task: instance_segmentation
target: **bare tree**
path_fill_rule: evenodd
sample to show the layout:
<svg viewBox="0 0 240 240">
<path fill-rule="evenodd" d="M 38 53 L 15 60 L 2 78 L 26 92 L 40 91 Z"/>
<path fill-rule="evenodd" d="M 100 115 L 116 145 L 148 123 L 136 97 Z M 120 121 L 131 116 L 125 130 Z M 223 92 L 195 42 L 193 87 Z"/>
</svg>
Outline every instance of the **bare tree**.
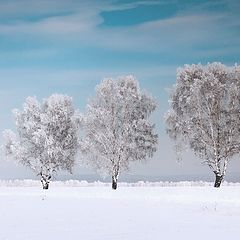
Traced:
<svg viewBox="0 0 240 240">
<path fill-rule="evenodd" d="M 44 189 L 48 189 L 50 180 L 53 174 L 60 170 L 66 170 L 71 172 L 74 164 L 74 159 L 78 146 L 78 132 L 80 124 L 80 116 L 75 112 L 71 98 L 65 95 L 55 94 L 44 100 L 42 104 L 34 97 L 27 98 L 22 110 L 13 110 L 16 122 L 17 134 L 10 130 L 5 130 L 4 134 L 5 138 L 5 143 L 4 147 L 6 156 L 16 159 L 21 164 L 28 167 L 33 170 L 36 174 L 41 176 L 41 181 Z"/>
<path fill-rule="evenodd" d="M 87 111 L 83 119 L 83 128 L 85 132 L 85 137 L 82 143 L 82 152 L 88 164 L 101 173 L 112 175 L 112 188 L 116 190 L 119 173 L 128 169 L 131 161 L 143 160 L 148 157 L 151 157 L 156 150 L 157 140 L 157 136 L 154 132 L 154 126 L 150 123 L 149 118 L 150 114 L 155 110 L 156 104 L 153 98 L 141 92 L 137 80 L 132 76 L 126 76 L 116 80 L 110 79 L 103 80 L 101 84 L 96 87 L 96 95 L 89 103 L 87 107 Z"/>
<path fill-rule="evenodd" d="M 178 69 L 177 76 L 177 81 L 172 91 L 170 105 L 170 109 L 166 115 L 166 122 L 168 126 L 167 131 L 170 137 L 176 141 L 177 150 L 182 150 L 185 148 L 189 148 L 208 165 L 215 174 L 216 178 L 214 186 L 219 187 L 226 173 L 227 166 L 230 159 L 240 151 L 240 70 L 239 66 L 229 67 L 225 66 L 220 63 L 213 63 L 205 66 L 200 64 L 196 65 L 185 65 L 185 67 Z"/>
</svg>

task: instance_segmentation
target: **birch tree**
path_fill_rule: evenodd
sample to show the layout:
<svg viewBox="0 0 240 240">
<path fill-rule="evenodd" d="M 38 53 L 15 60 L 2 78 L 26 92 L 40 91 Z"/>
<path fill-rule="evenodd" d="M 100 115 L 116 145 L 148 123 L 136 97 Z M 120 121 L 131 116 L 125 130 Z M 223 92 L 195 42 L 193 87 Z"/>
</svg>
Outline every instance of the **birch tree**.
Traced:
<svg viewBox="0 0 240 240">
<path fill-rule="evenodd" d="M 154 125 L 150 122 L 149 117 L 156 107 L 156 101 L 150 96 L 141 92 L 137 80 L 132 76 L 121 77 L 116 80 L 112 79 L 104 79 L 96 88 L 96 96 L 91 99 L 87 107 L 87 111 L 83 119 L 83 128 L 85 133 L 85 137 L 82 143 L 82 152 L 87 160 L 87 164 L 93 167 L 98 172 L 112 176 L 112 188 L 117 189 L 117 183 L 120 172 L 128 170 L 130 162 L 137 161 L 142 161 L 148 157 L 151 157 L 156 150 L 157 142 L 157 136 L 154 131 Z"/>
<path fill-rule="evenodd" d="M 78 132 L 80 125 L 80 116 L 74 109 L 72 101 L 72 98 L 65 95 L 54 94 L 41 103 L 34 97 L 28 97 L 23 106 L 23 110 L 14 110 L 13 113 L 15 118 L 16 130 L 16 134 L 11 130 L 5 130 L 4 135 L 5 139 L 5 143 L 4 147 L 6 156 L 11 157 L 21 164 L 29 168 L 37 174 L 41 176 L 41 180 L 43 189 L 48 189 L 51 177 L 60 170 L 66 170 L 71 172 L 74 164 L 74 158 L 76 154 L 78 146 Z"/>
<path fill-rule="evenodd" d="M 177 72 L 177 81 L 172 91 L 170 103 L 170 109 L 166 115 L 166 122 L 168 126 L 167 131 L 170 137 L 175 140 L 177 149 L 183 150 L 189 148 L 206 164 L 207 164 L 216 176 L 214 187 L 219 187 L 226 173 L 227 167 L 230 159 L 240 152 L 240 66 L 228 67 L 220 63 L 212 63 L 205 66 L 200 64 L 196 65 L 186 65 L 182 68 L 179 68 Z"/>
</svg>

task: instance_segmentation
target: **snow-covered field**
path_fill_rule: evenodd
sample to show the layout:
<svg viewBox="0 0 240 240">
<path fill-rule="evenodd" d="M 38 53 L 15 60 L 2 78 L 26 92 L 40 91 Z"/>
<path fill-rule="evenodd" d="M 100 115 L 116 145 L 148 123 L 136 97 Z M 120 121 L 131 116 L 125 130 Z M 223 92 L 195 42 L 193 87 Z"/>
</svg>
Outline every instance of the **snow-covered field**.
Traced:
<svg viewBox="0 0 240 240">
<path fill-rule="evenodd" d="M 191 239 L 239 239 L 240 233 L 240 184 L 225 186 L 219 189 L 215 189 L 207 184 L 194 184 L 200 186 L 193 186 L 189 183 L 163 186 L 149 186 L 152 184 L 138 184 L 134 187 L 127 184 L 120 184 L 118 191 L 112 191 L 107 184 L 90 184 L 85 183 L 84 187 L 80 187 L 75 183 L 76 188 L 54 183 L 48 191 L 43 191 L 37 183 L 30 185 L 25 183 L 25 187 L 8 184 L 8 188 L 1 181 L 0 194 L 0 240 L 58 240 L 62 239 L 75 240 L 91 240 L 95 239 L 104 240 L 126 239 L 130 240 Z"/>
</svg>

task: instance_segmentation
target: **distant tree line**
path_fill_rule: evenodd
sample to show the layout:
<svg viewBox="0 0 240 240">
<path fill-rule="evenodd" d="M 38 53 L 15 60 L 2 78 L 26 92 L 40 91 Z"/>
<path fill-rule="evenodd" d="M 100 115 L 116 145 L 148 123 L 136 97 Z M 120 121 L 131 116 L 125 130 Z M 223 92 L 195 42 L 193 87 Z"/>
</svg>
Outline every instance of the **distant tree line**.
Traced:
<svg viewBox="0 0 240 240">
<path fill-rule="evenodd" d="M 75 109 L 72 98 L 65 95 L 55 94 L 40 102 L 34 97 L 28 97 L 21 110 L 14 110 L 13 113 L 15 118 L 16 132 L 9 130 L 4 130 L 4 151 L 6 156 L 14 159 L 19 163 L 29 168 L 41 177 L 43 189 L 48 189 L 51 178 L 61 170 L 72 172 L 78 158 L 82 159 L 81 163 L 92 168 L 101 174 L 112 176 L 112 188 L 116 190 L 119 174 L 129 169 L 130 163 L 136 161 L 144 161 L 152 156 L 157 151 L 158 137 L 155 131 L 155 125 L 151 122 L 150 117 L 157 107 L 156 100 L 151 96 L 140 89 L 137 79 L 132 76 L 126 76 L 116 79 L 106 78 L 96 88 L 96 94 L 88 103 L 84 114 Z M 170 108 L 165 117 L 168 135 L 174 140 L 177 152 L 181 152 L 186 149 L 190 149 L 212 170 L 216 177 L 214 186 L 219 188 L 225 175 L 229 161 L 240 152 L 240 69 L 238 65 L 228 67 L 220 63 L 212 63 L 205 66 L 200 64 L 196 65 L 187 65 L 177 70 L 177 80 L 171 92 L 170 99 Z"/>
</svg>

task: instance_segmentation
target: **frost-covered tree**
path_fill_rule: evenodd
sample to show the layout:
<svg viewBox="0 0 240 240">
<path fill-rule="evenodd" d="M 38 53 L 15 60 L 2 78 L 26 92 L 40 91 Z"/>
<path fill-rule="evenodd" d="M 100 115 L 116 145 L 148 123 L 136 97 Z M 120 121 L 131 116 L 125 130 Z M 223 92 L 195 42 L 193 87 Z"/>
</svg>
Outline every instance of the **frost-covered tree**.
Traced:
<svg viewBox="0 0 240 240">
<path fill-rule="evenodd" d="M 150 122 L 149 117 L 156 107 L 155 99 L 140 91 L 138 81 L 132 76 L 121 77 L 116 80 L 112 79 L 104 79 L 96 88 L 96 96 L 92 98 L 87 107 L 87 111 L 83 119 L 83 128 L 85 133 L 85 137 L 82 143 L 82 153 L 88 164 L 100 173 L 112 176 L 112 188 L 116 190 L 118 177 L 121 172 L 129 168 L 129 163 L 133 161 L 140 161 L 152 156 L 156 150 L 157 140 L 157 136 L 154 132 L 154 125 Z"/>
<path fill-rule="evenodd" d="M 176 141 L 176 146 L 178 150 L 189 148 L 208 165 L 216 177 L 214 186 L 219 187 L 226 173 L 227 166 L 230 159 L 240 151 L 240 66 L 228 67 L 220 63 L 212 63 L 205 66 L 200 64 L 196 65 L 186 65 L 182 68 L 179 68 L 177 72 L 177 81 L 172 91 L 170 105 L 170 109 L 166 115 L 166 122 L 168 126 L 167 131 L 170 137 Z"/>
<path fill-rule="evenodd" d="M 5 130 L 4 133 L 5 141 L 4 148 L 6 156 L 13 158 L 23 165 L 29 168 L 37 174 L 41 176 L 41 181 L 44 189 L 48 189 L 51 177 L 59 170 L 66 170 L 71 172 L 74 164 L 74 160 L 78 147 L 78 132 L 80 125 L 80 116 L 74 109 L 71 97 L 64 95 L 54 94 L 41 103 L 34 97 L 28 97 L 23 106 L 23 110 L 14 110 L 13 112 L 15 119 L 17 133 L 16 134 L 11 130 Z"/>
</svg>

